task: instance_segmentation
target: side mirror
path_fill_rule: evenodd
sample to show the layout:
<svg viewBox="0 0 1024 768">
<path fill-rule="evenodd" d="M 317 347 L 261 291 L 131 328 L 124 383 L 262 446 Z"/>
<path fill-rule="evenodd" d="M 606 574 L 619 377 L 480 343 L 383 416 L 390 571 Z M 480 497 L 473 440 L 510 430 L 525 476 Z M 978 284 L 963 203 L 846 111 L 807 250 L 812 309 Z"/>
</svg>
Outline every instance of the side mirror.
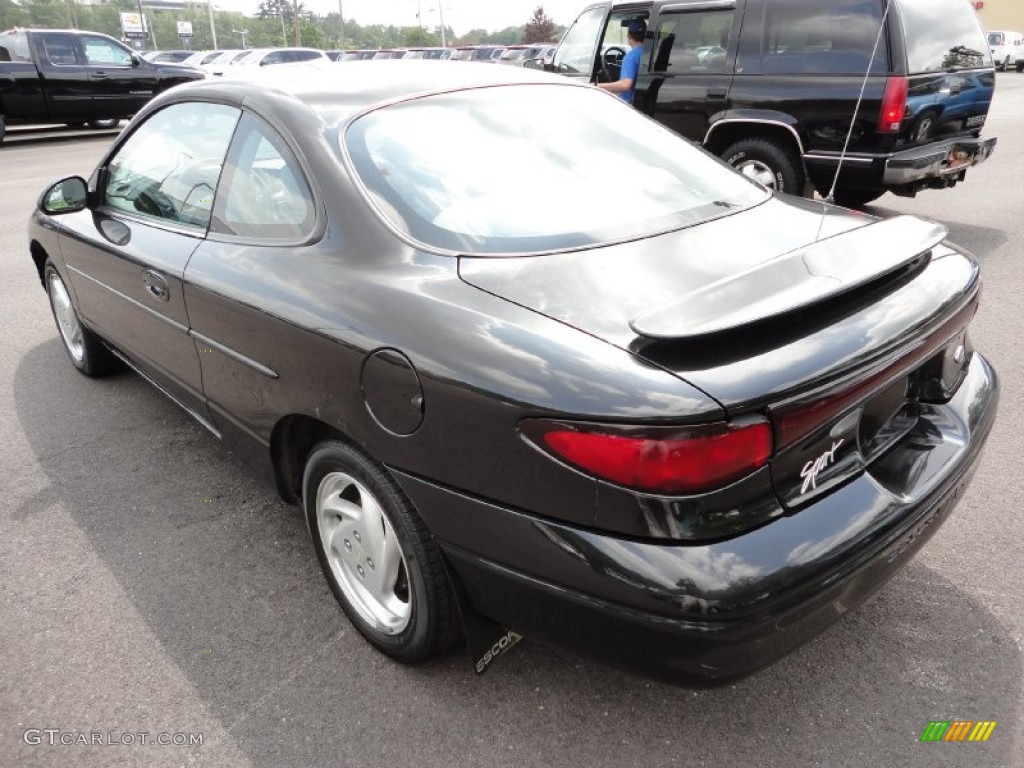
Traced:
<svg viewBox="0 0 1024 768">
<path fill-rule="evenodd" d="M 57 215 L 81 211 L 87 207 L 88 195 L 86 180 L 78 176 L 72 176 L 57 182 L 44 191 L 39 201 L 38 206 L 43 212 L 52 215 Z"/>
<path fill-rule="evenodd" d="M 132 67 L 139 67 L 142 63 L 142 59 L 140 55 L 135 52 L 131 52 L 131 59 Z"/>
</svg>

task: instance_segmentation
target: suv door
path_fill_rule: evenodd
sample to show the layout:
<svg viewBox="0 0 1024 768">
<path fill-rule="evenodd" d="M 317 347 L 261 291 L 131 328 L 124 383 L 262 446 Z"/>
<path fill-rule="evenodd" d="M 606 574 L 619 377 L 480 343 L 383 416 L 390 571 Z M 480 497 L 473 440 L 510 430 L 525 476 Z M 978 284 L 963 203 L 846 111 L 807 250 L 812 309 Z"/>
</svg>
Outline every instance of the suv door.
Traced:
<svg viewBox="0 0 1024 768">
<path fill-rule="evenodd" d="M 148 63 L 134 57 L 130 50 L 113 40 L 100 35 L 82 34 L 79 38 L 88 74 L 94 89 L 94 115 L 100 118 L 125 116 L 134 114 L 151 99 L 155 92 L 156 80 L 153 67 Z"/>
<path fill-rule="evenodd" d="M 183 273 L 191 255 L 206 234 L 222 166 L 240 114 L 237 108 L 205 103 L 177 103 L 153 113 L 116 147 L 90 182 L 99 201 L 89 209 L 61 217 L 60 246 L 83 319 L 124 355 L 138 370 L 200 418 L 207 420 L 197 349 L 193 341 L 182 288 Z"/>
<path fill-rule="evenodd" d="M 649 70 L 640 74 L 634 99 L 635 106 L 685 137 L 702 143 L 715 116 L 727 109 L 741 19 L 735 0 L 693 0 L 665 7 L 652 26 L 653 39 L 646 44 L 650 47 Z"/>
</svg>

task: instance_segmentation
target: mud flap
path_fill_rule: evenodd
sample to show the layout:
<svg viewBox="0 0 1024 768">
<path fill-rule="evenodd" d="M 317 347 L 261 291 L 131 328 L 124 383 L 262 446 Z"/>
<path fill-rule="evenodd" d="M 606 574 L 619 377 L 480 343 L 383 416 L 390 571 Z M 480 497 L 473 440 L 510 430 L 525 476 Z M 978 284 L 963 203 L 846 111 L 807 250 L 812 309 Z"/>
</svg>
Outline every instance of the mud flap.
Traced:
<svg viewBox="0 0 1024 768">
<path fill-rule="evenodd" d="M 518 633 L 479 614 L 472 607 L 461 581 L 446 559 L 444 563 L 447 576 L 456 599 L 456 603 L 462 623 L 467 649 L 477 675 L 482 675 L 499 656 L 503 655 L 523 638 Z"/>
</svg>

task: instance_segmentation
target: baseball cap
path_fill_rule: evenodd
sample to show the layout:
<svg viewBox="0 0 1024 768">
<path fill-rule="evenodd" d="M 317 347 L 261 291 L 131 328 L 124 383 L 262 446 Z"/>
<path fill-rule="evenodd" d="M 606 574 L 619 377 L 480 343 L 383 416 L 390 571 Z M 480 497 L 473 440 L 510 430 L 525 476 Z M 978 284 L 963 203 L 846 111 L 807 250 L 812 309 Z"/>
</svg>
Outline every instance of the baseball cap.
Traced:
<svg viewBox="0 0 1024 768">
<path fill-rule="evenodd" d="M 645 36 L 646 30 L 646 23 L 642 20 L 634 20 L 629 22 L 628 27 L 628 34 L 636 38 L 641 39 Z"/>
</svg>

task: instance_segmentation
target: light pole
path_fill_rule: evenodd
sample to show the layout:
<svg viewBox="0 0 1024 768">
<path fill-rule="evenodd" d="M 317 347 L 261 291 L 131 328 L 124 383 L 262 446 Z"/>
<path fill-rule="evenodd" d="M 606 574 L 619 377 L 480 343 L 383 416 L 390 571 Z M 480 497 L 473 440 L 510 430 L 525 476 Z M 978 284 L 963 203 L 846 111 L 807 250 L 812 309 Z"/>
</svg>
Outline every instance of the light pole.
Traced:
<svg viewBox="0 0 1024 768">
<path fill-rule="evenodd" d="M 442 48 L 446 48 L 446 34 L 443 13 L 443 0 L 439 0 L 438 5 L 439 21 L 440 23 Z M 434 13 L 434 8 L 428 9 L 428 13 Z"/>
<path fill-rule="evenodd" d="M 245 37 L 248 33 L 247 29 L 238 30 L 232 29 L 232 33 L 241 35 L 242 42 L 242 46 L 243 50 L 246 49 L 246 44 Z"/>
<path fill-rule="evenodd" d="M 342 4 L 342 0 L 338 0 L 339 13 L 340 25 L 340 33 L 339 48 L 344 48 L 345 32 L 343 10 Z"/>
<path fill-rule="evenodd" d="M 218 48 L 216 31 L 215 28 L 214 17 L 212 5 L 212 0 L 207 0 L 209 20 L 211 32 L 213 48 L 215 50 Z"/>
</svg>

